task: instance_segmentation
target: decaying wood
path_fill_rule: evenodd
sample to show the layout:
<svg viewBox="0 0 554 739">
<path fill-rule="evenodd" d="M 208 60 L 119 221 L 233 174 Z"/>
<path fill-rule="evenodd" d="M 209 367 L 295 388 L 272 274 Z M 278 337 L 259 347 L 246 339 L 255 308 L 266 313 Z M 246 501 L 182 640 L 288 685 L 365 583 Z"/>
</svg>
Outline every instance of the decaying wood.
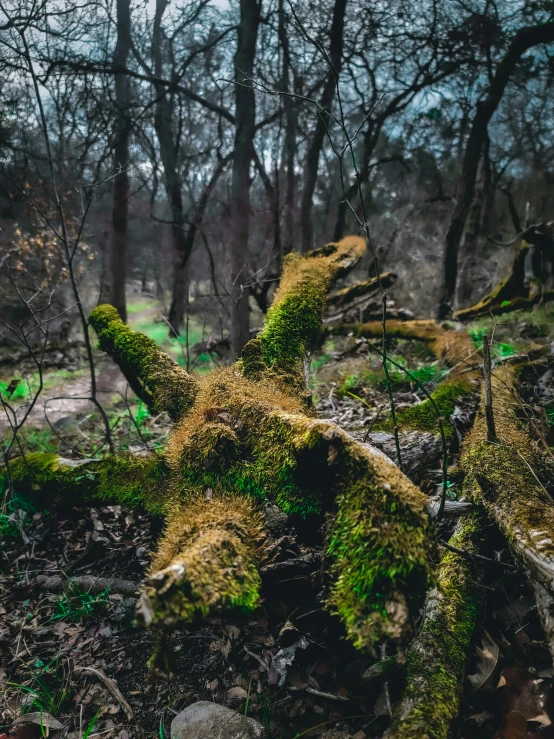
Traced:
<svg viewBox="0 0 554 739">
<path fill-rule="evenodd" d="M 435 466 L 440 462 L 443 452 L 441 440 L 436 434 L 422 431 L 399 432 L 399 439 L 404 473 L 411 479 L 416 477 L 422 472 Z M 368 433 L 366 440 L 370 445 L 380 450 L 392 460 L 396 460 L 396 444 L 393 434 L 380 431 Z"/>
</svg>

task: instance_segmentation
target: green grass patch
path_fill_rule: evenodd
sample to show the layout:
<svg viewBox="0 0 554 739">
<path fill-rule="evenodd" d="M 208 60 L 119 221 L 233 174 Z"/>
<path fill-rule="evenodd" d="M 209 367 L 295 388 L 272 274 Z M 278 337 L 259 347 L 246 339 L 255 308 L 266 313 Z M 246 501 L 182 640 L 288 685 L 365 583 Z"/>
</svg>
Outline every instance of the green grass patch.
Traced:
<svg viewBox="0 0 554 739">
<path fill-rule="evenodd" d="M 369 387 L 383 392 L 386 388 L 386 380 L 383 367 L 379 366 L 375 368 L 368 368 L 356 373 L 345 376 L 341 385 L 338 389 L 338 395 L 343 396 Z M 397 363 L 406 366 L 417 383 L 424 385 L 428 383 L 438 382 L 448 375 L 448 370 L 437 361 L 430 363 L 421 364 L 415 367 L 409 367 L 404 357 L 391 354 L 391 358 Z M 388 362 L 389 376 L 392 388 L 396 389 L 403 385 L 411 385 L 415 384 L 410 376 L 400 368 Z"/>
<path fill-rule="evenodd" d="M 52 620 L 60 620 L 79 623 L 86 619 L 96 615 L 108 601 L 109 588 L 107 588 L 100 593 L 96 594 L 82 591 L 76 586 L 72 580 L 69 580 L 68 591 L 58 598 L 56 606 L 52 615 Z"/>
<path fill-rule="evenodd" d="M 7 683 L 10 687 L 14 688 L 26 698 L 21 709 L 22 714 L 38 711 L 48 713 L 55 717 L 59 715 L 63 705 L 67 702 L 72 693 L 69 680 L 69 675 L 60 669 L 59 656 L 55 658 L 46 664 L 38 657 L 32 667 L 33 675 L 30 685 L 25 685 L 13 682 Z M 43 736 L 48 736 L 48 729 L 41 727 Z M 27 617 L 33 617 L 30 612 Z"/>
</svg>

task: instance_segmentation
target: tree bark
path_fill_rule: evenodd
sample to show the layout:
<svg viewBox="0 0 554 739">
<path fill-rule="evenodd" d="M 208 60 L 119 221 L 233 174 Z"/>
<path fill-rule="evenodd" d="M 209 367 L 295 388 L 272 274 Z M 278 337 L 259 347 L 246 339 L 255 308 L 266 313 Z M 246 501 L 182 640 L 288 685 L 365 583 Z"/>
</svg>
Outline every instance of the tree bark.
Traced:
<svg viewBox="0 0 554 739">
<path fill-rule="evenodd" d="M 318 173 L 320 154 L 323 146 L 330 114 L 342 67 L 343 37 L 345 15 L 347 0 L 335 0 L 330 35 L 329 66 L 322 94 L 319 103 L 319 113 L 317 117 L 315 129 L 308 148 L 304 164 L 304 186 L 302 196 L 300 217 L 301 239 L 302 253 L 306 252 L 313 248 L 313 225 L 312 221 L 313 199 Z"/>
<path fill-rule="evenodd" d="M 284 230 L 284 240 L 283 249 L 285 255 L 291 252 L 294 246 L 294 225 L 295 221 L 294 206 L 294 198 L 296 185 L 295 162 L 297 127 L 297 114 L 295 100 L 287 93 L 291 92 L 291 61 L 290 48 L 283 0 L 279 0 L 279 14 L 278 33 L 283 55 L 283 61 L 281 89 L 285 94 L 283 98 L 283 104 L 285 116 L 285 132 L 283 146 L 283 161 L 286 167 L 286 187 L 283 216 Z"/>
<path fill-rule="evenodd" d="M 235 135 L 231 193 L 231 295 L 232 299 L 231 318 L 231 343 L 233 352 L 237 357 L 249 338 L 249 292 L 248 287 L 249 253 L 248 249 L 250 206 L 250 163 L 253 157 L 253 143 L 255 132 L 255 101 L 254 90 L 250 81 L 253 75 L 257 36 L 260 17 L 260 8 L 257 0 L 240 0 L 240 21 L 238 29 L 237 48 L 234 60 L 235 68 Z"/>
<path fill-rule="evenodd" d="M 477 171 L 475 191 L 469 211 L 466 225 L 460 247 L 461 263 L 460 274 L 456 298 L 457 306 L 467 305 L 474 293 L 476 258 L 478 252 L 477 248 L 486 208 L 489 201 L 489 193 L 491 181 L 490 173 L 489 146 L 488 134 L 484 141 L 482 154 Z"/>
<path fill-rule="evenodd" d="M 170 94 L 166 92 L 163 86 L 155 83 L 155 93 L 157 97 L 155 116 L 155 127 L 160 147 L 160 154 L 164 170 L 164 182 L 171 213 L 171 229 L 173 248 L 173 262 L 172 295 L 168 319 L 171 326 L 170 335 L 180 335 L 184 321 L 188 287 L 187 266 L 194 243 L 194 234 L 189 235 L 185 227 L 185 218 L 182 194 L 182 182 L 178 166 L 178 157 L 173 128 L 174 111 Z M 168 0 L 157 0 L 153 26 L 152 45 L 152 55 L 154 63 L 154 73 L 156 78 L 163 78 L 162 39 L 162 18 L 168 4 Z"/>
<path fill-rule="evenodd" d="M 130 124 L 129 112 L 130 98 L 130 80 L 125 74 L 115 73 L 115 80 L 114 166 L 115 173 L 113 189 L 111 263 L 112 276 L 110 301 L 125 322 L 127 316 L 125 288 L 127 267 L 128 237 L 128 213 L 129 179 L 128 175 Z M 131 47 L 130 8 L 130 0 L 117 0 L 117 41 L 112 64 L 117 68 L 125 68 Z"/>
<path fill-rule="evenodd" d="M 437 315 L 440 320 L 446 317 L 450 314 L 456 289 L 458 270 L 458 258 L 459 248 L 470 207 L 473 199 L 478 168 L 483 146 L 487 136 L 488 124 L 499 104 L 511 76 L 522 55 L 533 46 L 554 41 L 554 22 L 521 29 L 515 35 L 505 55 L 499 64 L 483 100 L 478 103 L 466 146 L 462 166 L 462 171 L 458 185 L 456 206 L 451 219 L 445 239 L 442 273 L 442 287 Z"/>
</svg>

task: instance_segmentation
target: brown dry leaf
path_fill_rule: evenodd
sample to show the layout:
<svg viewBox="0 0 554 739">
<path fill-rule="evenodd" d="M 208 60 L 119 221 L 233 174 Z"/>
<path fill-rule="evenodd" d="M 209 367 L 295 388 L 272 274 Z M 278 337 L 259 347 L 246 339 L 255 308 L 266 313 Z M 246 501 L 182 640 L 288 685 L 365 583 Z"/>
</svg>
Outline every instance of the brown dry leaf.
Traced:
<svg viewBox="0 0 554 739">
<path fill-rule="evenodd" d="M 500 728 L 493 739 L 526 739 L 527 735 L 527 720 L 522 714 L 517 711 L 513 711 L 505 715 L 504 726 Z"/>
<path fill-rule="evenodd" d="M 49 713 L 43 711 L 27 713 L 16 719 L 12 728 L 12 734 L 19 739 L 33 739 L 37 734 L 48 738 L 50 731 L 63 729 L 63 725 Z"/>
<path fill-rule="evenodd" d="M 527 721 L 534 721 L 546 726 L 550 725 L 551 721 L 544 709 L 545 696 L 539 691 L 538 684 L 542 681 L 537 681 L 536 677 L 529 672 L 527 668 L 520 666 L 505 668 L 502 672 L 497 691 L 501 702 L 503 713 L 507 715 L 513 712 L 517 712 L 524 716 Z"/>
<path fill-rule="evenodd" d="M 231 643 L 229 639 L 225 638 L 226 639 L 218 639 L 211 642 L 209 646 L 210 651 L 222 653 L 227 660 L 231 651 Z"/>
<path fill-rule="evenodd" d="M 292 686 L 298 689 L 305 689 L 309 684 L 305 671 L 303 669 L 292 667 L 288 672 L 288 680 Z"/>
<path fill-rule="evenodd" d="M 236 641 L 241 633 L 241 629 L 235 626 L 227 624 L 224 628 L 225 632 L 231 641 Z"/>
<path fill-rule="evenodd" d="M 248 695 L 245 689 L 239 686 L 235 686 L 227 691 L 227 700 L 230 702 L 240 702 L 247 699 Z"/>
<path fill-rule="evenodd" d="M 468 680 L 470 684 L 472 693 L 476 692 L 485 684 L 492 674 L 497 664 L 499 655 L 499 647 L 485 630 L 482 637 L 482 648 L 476 647 L 477 659 L 477 673 L 468 676 Z"/>
</svg>

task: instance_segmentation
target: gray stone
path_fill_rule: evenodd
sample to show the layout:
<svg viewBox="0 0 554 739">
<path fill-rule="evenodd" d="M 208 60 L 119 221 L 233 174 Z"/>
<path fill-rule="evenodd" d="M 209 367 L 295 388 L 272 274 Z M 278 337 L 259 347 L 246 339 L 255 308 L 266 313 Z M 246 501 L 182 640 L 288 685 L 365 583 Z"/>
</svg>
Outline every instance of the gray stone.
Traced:
<svg viewBox="0 0 554 739">
<path fill-rule="evenodd" d="M 215 703 L 207 701 L 199 701 L 187 707 L 174 718 L 171 724 L 171 739 L 266 739 L 266 732 L 262 725 L 253 719 L 245 717 L 235 711 Z"/>
</svg>

